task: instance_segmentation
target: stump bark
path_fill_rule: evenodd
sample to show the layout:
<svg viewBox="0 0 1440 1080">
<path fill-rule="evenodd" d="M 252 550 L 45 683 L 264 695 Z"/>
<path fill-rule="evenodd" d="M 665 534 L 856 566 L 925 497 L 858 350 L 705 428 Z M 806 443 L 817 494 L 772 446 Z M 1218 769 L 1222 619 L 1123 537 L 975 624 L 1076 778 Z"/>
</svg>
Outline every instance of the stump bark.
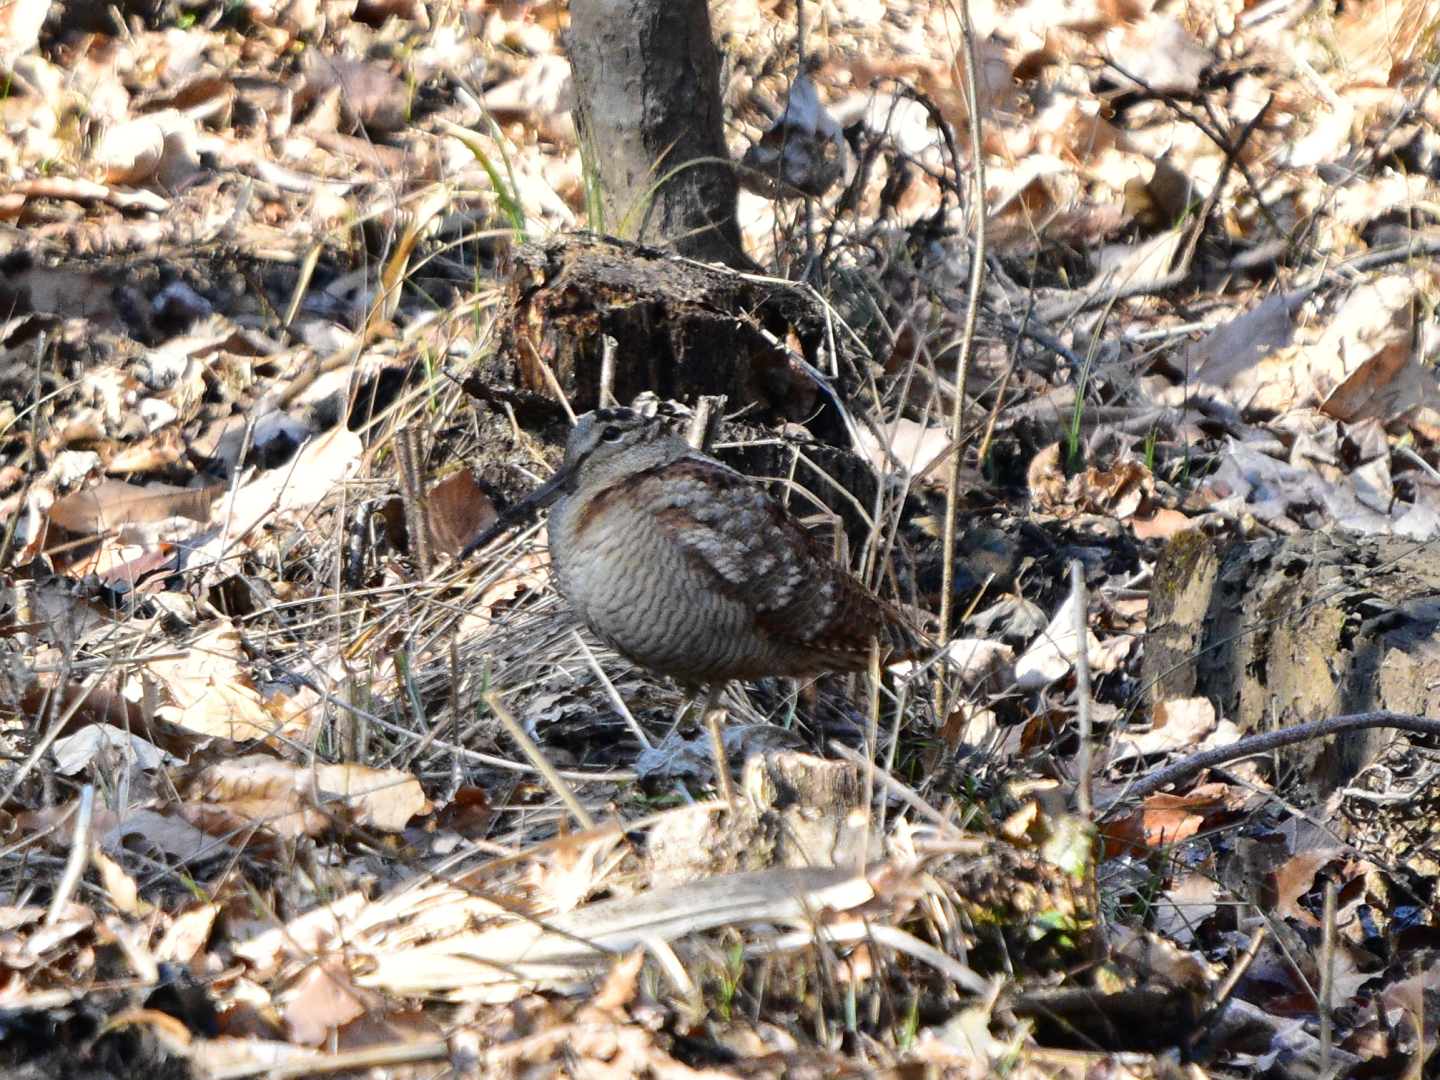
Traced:
<svg viewBox="0 0 1440 1080">
<path fill-rule="evenodd" d="M 1362 537 L 1335 530 L 1246 543 L 1217 541 L 1196 533 L 1183 534 L 1168 545 L 1156 568 L 1142 677 L 1152 699 L 1209 696 L 1220 714 L 1251 733 L 1337 715 L 1382 710 L 1434 716 L 1440 708 L 1440 558 L 1430 546 L 1393 536 Z M 1285 755 L 1317 794 L 1329 792 L 1362 771 L 1395 736 L 1390 730 L 1374 730 L 1338 737 L 1329 744 L 1298 747 Z"/>
</svg>

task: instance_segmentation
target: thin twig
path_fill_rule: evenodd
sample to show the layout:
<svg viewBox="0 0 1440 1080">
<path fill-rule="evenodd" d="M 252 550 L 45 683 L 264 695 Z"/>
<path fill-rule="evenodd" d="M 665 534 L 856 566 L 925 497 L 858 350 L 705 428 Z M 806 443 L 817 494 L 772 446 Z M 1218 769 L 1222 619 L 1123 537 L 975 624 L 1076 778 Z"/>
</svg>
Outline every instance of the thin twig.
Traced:
<svg viewBox="0 0 1440 1080">
<path fill-rule="evenodd" d="M 1336 924 L 1337 886 L 1333 879 L 1327 879 L 1324 886 L 1322 939 L 1319 963 L 1320 968 L 1319 1021 L 1320 1065 L 1319 1073 L 1321 1080 L 1331 1080 L 1333 1055 L 1332 1034 L 1334 985 L 1335 936 Z"/>
<path fill-rule="evenodd" d="M 424 1039 L 416 1041 L 391 1043 L 328 1054 L 318 1054 L 284 1062 L 277 1065 L 270 1061 L 247 1061 L 241 1064 L 216 1068 L 211 1074 L 217 1080 L 238 1080 L 263 1074 L 270 1080 L 300 1080 L 305 1077 L 343 1071 L 382 1070 L 386 1067 L 443 1059 L 450 1056 L 450 1048 L 445 1039 Z"/>
<path fill-rule="evenodd" d="M 652 745 L 644 731 L 638 723 L 588 645 L 577 630 L 572 630 L 572 636 L 580 648 L 588 664 L 601 682 L 612 704 L 640 743 L 647 750 L 651 749 Z"/>
<path fill-rule="evenodd" d="M 598 403 L 601 408 L 613 408 L 619 405 L 614 393 L 614 385 L 616 368 L 615 363 L 618 341 L 606 333 L 601 339 L 602 349 Z"/>
<path fill-rule="evenodd" d="M 563 409 L 572 427 L 577 423 L 577 417 L 553 369 L 526 335 L 522 334 L 517 337 L 520 350 L 526 355 L 526 359 L 539 368 L 546 383 Z"/>
<path fill-rule="evenodd" d="M 491 692 L 483 697 L 486 703 L 552 789 L 585 829 L 595 829 L 595 822 L 553 766 L 515 718 L 501 703 L 495 693 Z"/>
<path fill-rule="evenodd" d="M 1224 1005 L 1255 959 L 1262 944 L 1269 933 L 1269 923 L 1260 922 L 1252 932 L 1245 948 L 1234 964 L 1224 980 L 1216 989 L 1211 1002 L 1211 1011 L 1217 1010 Z"/>
<path fill-rule="evenodd" d="M 1389 728 L 1440 737 L 1440 719 L 1383 711 L 1375 711 L 1341 716 L 1292 726 L 1244 738 L 1234 743 L 1189 755 L 1178 762 L 1138 780 L 1104 809 L 1106 817 L 1126 798 L 1142 798 L 1209 768 L 1271 751 L 1278 748 L 1345 732 L 1378 728 Z"/>
<path fill-rule="evenodd" d="M 418 567 L 422 578 L 428 578 L 434 566 L 429 534 L 420 428 L 419 424 L 406 424 L 394 432 L 394 443 L 410 552 Z"/>
<path fill-rule="evenodd" d="M 53 926 L 61 920 L 79 884 L 90 858 L 90 839 L 93 819 L 95 790 L 93 785 L 87 784 L 82 788 L 75 820 L 72 843 L 64 872 L 56 888 L 45 919 L 45 926 Z"/>
<path fill-rule="evenodd" d="M 974 228 L 967 307 L 956 361 L 955 394 L 951 438 L 953 456 L 947 484 L 943 542 L 942 582 L 939 617 L 941 639 L 948 639 L 952 584 L 954 579 L 954 549 L 960 473 L 963 462 L 962 441 L 966 382 L 978 317 L 985 266 L 985 243 L 986 193 L 981 109 L 979 97 L 975 37 L 968 0 L 958 0 L 962 29 L 966 92 L 969 103 L 972 182 L 971 214 Z"/>
<path fill-rule="evenodd" d="M 948 818 L 922 798 L 909 787 L 897 779 L 887 770 L 876 769 L 874 775 L 889 791 L 913 810 L 936 825 L 941 832 L 963 835 Z M 864 769 L 866 760 L 861 754 L 839 743 L 832 743 L 830 748 L 840 757 Z"/>
<path fill-rule="evenodd" d="M 1076 764 L 1077 774 L 1076 808 L 1078 815 L 1088 820 L 1093 820 L 1094 814 L 1092 795 L 1093 751 L 1093 735 L 1091 701 L 1091 678 L 1088 653 L 1087 597 L 1082 560 L 1076 559 L 1071 562 L 1071 598 L 1075 608 L 1074 616 L 1077 639 L 1076 668 L 1076 688 L 1080 745 Z"/>
<path fill-rule="evenodd" d="M 868 703 L 866 732 L 864 778 L 865 784 L 863 803 L 866 821 L 860 847 L 858 870 L 863 874 L 868 862 L 870 836 L 874 823 L 874 797 L 880 701 L 881 683 L 881 659 L 878 639 L 872 639 L 867 674 Z"/>
<path fill-rule="evenodd" d="M 48 725 L 45 734 L 37 743 L 19 769 L 15 772 L 5 790 L 0 796 L 0 805 L 5 805 L 69 722 L 83 706 L 109 668 L 96 672 L 82 684 L 71 705 Z M 52 692 L 59 698 L 61 687 L 68 685 L 68 679 L 59 682 Z"/>
</svg>

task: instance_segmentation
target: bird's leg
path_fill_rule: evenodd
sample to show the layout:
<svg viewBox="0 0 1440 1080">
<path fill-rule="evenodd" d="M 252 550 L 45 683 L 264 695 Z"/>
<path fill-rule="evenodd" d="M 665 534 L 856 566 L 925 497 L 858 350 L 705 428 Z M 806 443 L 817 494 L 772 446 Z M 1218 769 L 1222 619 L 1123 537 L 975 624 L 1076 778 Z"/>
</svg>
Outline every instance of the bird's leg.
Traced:
<svg viewBox="0 0 1440 1080">
<path fill-rule="evenodd" d="M 726 683 L 720 680 L 709 687 L 702 709 L 702 717 L 710 734 L 713 766 L 715 770 L 717 791 L 726 804 L 733 806 L 735 798 L 721 731 L 721 722 L 726 713 L 719 705 Z"/>
</svg>

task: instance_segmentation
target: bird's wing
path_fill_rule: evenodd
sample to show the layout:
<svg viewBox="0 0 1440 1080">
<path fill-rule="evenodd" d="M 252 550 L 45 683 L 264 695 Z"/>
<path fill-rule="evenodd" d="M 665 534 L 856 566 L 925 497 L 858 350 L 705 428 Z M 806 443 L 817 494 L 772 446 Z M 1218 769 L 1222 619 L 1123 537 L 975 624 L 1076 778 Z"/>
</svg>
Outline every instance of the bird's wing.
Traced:
<svg viewBox="0 0 1440 1080">
<path fill-rule="evenodd" d="M 873 596 L 844 569 L 836 565 L 816 539 L 790 516 L 781 503 L 735 470 L 697 455 L 634 476 L 637 498 L 649 511 L 661 530 L 681 547 L 693 563 L 710 572 L 720 590 L 743 601 L 754 610 L 757 628 L 780 639 L 836 655 L 837 667 L 861 666 L 877 634 L 888 653 L 918 656 L 920 636 L 899 611 Z"/>
</svg>

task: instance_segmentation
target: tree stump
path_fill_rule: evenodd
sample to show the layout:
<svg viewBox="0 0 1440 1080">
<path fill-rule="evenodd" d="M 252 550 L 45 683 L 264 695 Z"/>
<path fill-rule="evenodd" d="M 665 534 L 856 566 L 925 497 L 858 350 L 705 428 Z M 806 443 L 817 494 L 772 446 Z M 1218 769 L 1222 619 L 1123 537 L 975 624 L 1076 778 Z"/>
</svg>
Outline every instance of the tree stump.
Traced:
<svg viewBox="0 0 1440 1080">
<path fill-rule="evenodd" d="M 1152 685 L 1152 700 L 1199 695 L 1210 697 L 1218 712 L 1250 733 L 1337 715 L 1382 709 L 1433 716 L 1440 705 L 1440 562 L 1432 548 L 1395 536 L 1360 537 L 1336 530 L 1251 542 L 1220 542 L 1195 534 L 1183 534 L 1168 545 L 1157 565 L 1142 679 Z M 1396 735 L 1389 730 L 1375 730 L 1341 736 L 1328 745 L 1305 745 L 1286 752 L 1285 759 L 1300 770 L 1318 795 L 1353 779 Z"/>
<path fill-rule="evenodd" d="M 547 365 L 576 413 L 597 407 L 604 336 L 617 341 L 614 395 L 623 403 L 648 390 L 663 399 L 693 402 L 703 395 L 726 395 L 730 412 L 750 405 L 750 418 L 763 423 L 802 422 L 820 439 L 850 448 L 845 426 L 825 387 L 791 355 L 790 342 L 811 366 L 825 370 L 831 338 L 824 309 L 806 289 L 779 281 L 766 280 L 670 256 L 651 249 L 582 232 L 519 248 L 512 257 L 507 313 L 500 329 L 500 347 L 479 374 L 489 393 L 509 398 L 514 406 L 552 416 L 557 410 Z"/>
</svg>

